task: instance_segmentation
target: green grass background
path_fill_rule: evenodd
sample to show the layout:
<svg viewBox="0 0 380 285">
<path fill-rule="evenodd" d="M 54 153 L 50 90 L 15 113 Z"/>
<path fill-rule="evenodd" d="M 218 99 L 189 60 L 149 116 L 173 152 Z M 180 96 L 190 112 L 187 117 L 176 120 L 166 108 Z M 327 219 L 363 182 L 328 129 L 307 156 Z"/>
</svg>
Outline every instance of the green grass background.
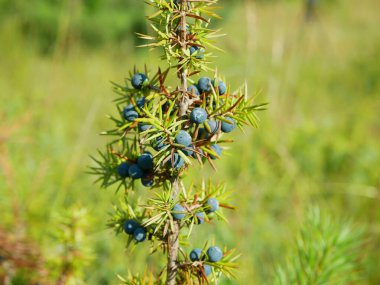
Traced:
<svg viewBox="0 0 380 285">
<path fill-rule="evenodd" d="M 186 180 L 211 177 L 216 182 L 225 181 L 235 192 L 231 202 L 238 207 L 236 211 L 229 213 L 230 223 L 199 227 L 190 242 L 197 246 L 207 238 L 214 238 L 217 243 L 237 247 L 242 254 L 237 281 L 223 281 L 222 284 L 269 284 L 275 265 L 284 262 L 307 209 L 314 204 L 337 217 L 350 217 L 358 226 L 365 225 L 368 242 L 363 251 L 362 281 L 354 284 L 380 284 L 380 95 L 380 2 L 376 0 L 321 1 L 316 22 L 304 23 L 303 1 L 221 1 L 223 19 L 215 24 L 228 35 L 218 42 L 227 52 L 218 54 L 215 64 L 232 86 L 237 87 L 246 80 L 251 90 L 262 90 L 257 102 L 270 102 L 269 110 L 261 114 L 261 128 L 242 133 L 234 132 L 235 143 L 219 163 L 216 173 L 208 167 L 192 169 Z M 43 35 L 23 29 L 21 23 L 26 19 L 21 12 L 1 13 L 0 46 L 0 226 L 11 232 L 21 232 L 43 247 L 47 234 L 56 227 L 55 214 L 74 204 L 86 207 L 91 216 L 88 243 L 94 252 L 94 261 L 86 268 L 87 284 L 118 284 L 114 274 L 124 274 L 129 270 L 142 272 L 146 266 L 156 267 L 156 261 L 147 255 L 148 250 L 142 245 L 132 254 L 122 254 L 125 237 L 115 237 L 105 226 L 111 206 L 118 198 L 112 190 L 102 191 L 85 172 L 90 160 L 88 156 L 104 145 L 107 139 L 96 135 L 112 125 L 104 116 L 115 112 L 111 101 L 114 97 L 109 80 L 121 82 L 134 65 L 142 67 L 145 62 L 152 71 L 164 63 L 157 61 L 158 54 L 136 49 L 131 24 L 121 38 L 109 36 L 101 39 L 102 45 L 83 44 L 80 32 L 71 38 L 70 21 L 74 18 L 65 16 L 65 8 L 60 7 L 57 32 L 46 49 Z M 126 12 L 142 19 L 148 11 L 130 7 Z M 108 22 L 112 31 L 112 20 L 105 20 L 101 27 L 106 31 Z M 38 32 L 37 24 L 32 28 Z"/>
</svg>

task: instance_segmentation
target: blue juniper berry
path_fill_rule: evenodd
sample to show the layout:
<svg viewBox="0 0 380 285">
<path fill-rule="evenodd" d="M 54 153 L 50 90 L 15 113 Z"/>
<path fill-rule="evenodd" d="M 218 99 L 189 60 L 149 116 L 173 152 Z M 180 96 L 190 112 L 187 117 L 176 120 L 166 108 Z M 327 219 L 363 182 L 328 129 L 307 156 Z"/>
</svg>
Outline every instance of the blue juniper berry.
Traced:
<svg viewBox="0 0 380 285">
<path fill-rule="evenodd" d="M 173 208 L 173 210 L 172 214 L 174 219 L 177 220 L 181 220 L 185 217 L 186 211 L 180 204 L 176 204 Z"/>
<path fill-rule="evenodd" d="M 206 204 L 208 207 L 208 212 L 214 212 L 218 210 L 219 206 L 219 201 L 215 198 L 212 197 L 207 200 Z"/>
<path fill-rule="evenodd" d="M 144 173 L 142 169 L 136 164 L 134 164 L 129 167 L 129 176 L 134 179 L 138 179 L 143 177 Z"/>
<path fill-rule="evenodd" d="M 187 89 L 188 92 L 194 94 L 198 96 L 200 95 L 200 92 L 197 86 L 195 85 L 190 85 Z"/>
<path fill-rule="evenodd" d="M 195 58 L 200 59 L 204 59 L 204 49 L 201 48 L 197 46 L 192 46 L 189 48 L 190 54 L 191 55 L 193 55 L 195 52 L 196 54 Z"/>
<path fill-rule="evenodd" d="M 205 213 L 203 212 L 199 212 L 195 214 L 196 218 L 197 225 L 198 224 L 203 224 L 205 220 Z"/>
<path fill-rule="evenodd" d="M 222 148 L 217 144 L 213 144 L 215 145 L 211 145 L 211 149 L 218 155 L 218 157 L 214 155 L 210 155 L 210 157 L 213 161 L 214 160 L 221 156 L 222 154 Z"/>
<path fill-rule="evenodd" d="M 219 128 L 219 124 L 216 120 L 212 119 L 213 120 L 208 120 L 207 123 L 210 128 L 210 134 L 216 134 L 218 132 Z M 207 128 L 206 130 L 208 131 Z"/>
<path fill-rule="evenodd" d="M 143 86 L 147 84 L 148 80 L 147 76 L 145 74 L 141 73 L 137 73 L 135 74 L 134 74 L 131 80 L 132 85 L 134 88 L 139 90 L 142 89 Z"/>
<path fill-rule="evenodd" d="M 129 219 L 124 222 L 123 228 L 125 232 L 125 233 L 129 234 L 133 234 L 137 227 L 138 229 L 139 225 L 135 220 Z"/>
<path fill-rule="evenodd" d="M 129 168 L 131 164 L 128 162 L 122 162 L 122 163 L 118 165 L 117 170 L 119 176 L 123 178 L 125 178 L 129 177 Z"/>
<path fill-rule="evenodd" d="M 132 122 L 139 117 L 139 116 L 138 112 L 137 112 L 132 104 L 129 104 L 128 106 L 124 108 L 123 113 L 123 115 L 124 119 L 130 122 Z"/>
<path fill-rule="evenodd" d="M 189 256 L 191 261 L 200 261 L 201 259 L 202 253 L 202 249 L 200 248 L 196 248 L 191 251 Z"/>
<path fill-rule="evenodd" d="M 204 123 L 207 119 L 207 114 L 206 110 L 200 107 L 197 107 L 192 110 L 190 114 L 190 119 L 193 123 L 200 124 Z"/>
<path fill-rule="evenodd" d="M 145 228 L 141 227 L 138 227 L 133 233 L 133 235 L 134 239 L 138 242 L 143 242 L 146 238 L 147 233 Z"/>
<path fill-rule="evenodd" d="M 187 131 L 183 130 L 180 130 L 178 134 L 177 134 L 175 138 L 175 142 L 184 146 L 188 146 L 191 145 L 192 141 L 192 139 L 190 135 Z"/>
<path fill-rule="evenodd" d="M 220 248 L 216 246 L 211 246 L 207 251 L 208 260 L 211 262 L 217 262 L 221 260 L 223 256 L 223 253 Z"/>
<path fill-rule="evenodd" d="M 236 127 L 236 121 L 233 119 L 229 117 L 226 117 L 226 119 L 231 123 L 228 123 L 224 121 L 222 121 L 221 126 L 221 128 L 222 132 L 227 133 L 229 133 L 233 131 Z"/>
<path fill-rule="evenodd" d="M 198 89 L 203 93 L 207 93 L 211 91 L 212 82 L 210 78 L 206 77 L 203 77 L 199 79 L 198 84 Z"/>
<path fill-rule="evenodd" d="M 138 166 L 143 170 L 152 170 L 154 166 L 153 160 L 153 156 L 150 152 L 146 152 L 139 156 L 139 157 L 137 161 Z"/>
</svg>

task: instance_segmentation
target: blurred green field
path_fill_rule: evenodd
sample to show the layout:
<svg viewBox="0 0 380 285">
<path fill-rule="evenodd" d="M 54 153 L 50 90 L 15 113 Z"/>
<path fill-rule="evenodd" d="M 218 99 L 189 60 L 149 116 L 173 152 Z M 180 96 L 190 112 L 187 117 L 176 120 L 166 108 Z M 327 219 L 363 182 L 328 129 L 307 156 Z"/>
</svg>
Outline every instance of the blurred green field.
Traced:
<svg viewBox="0 0 380 285">
<path fill-rule="evenodd" d="M 219 43 L 227 52 L 218 54 L 216 61 L 218 69 L 236 88 L 246 80 L 252 90 L 262 90 L 257 102 L 270 102 L 269 109 L 261 114 L 261 128 L 240 135 L 226 157 L 220 162 L 216 173 L 208 167 L 193 169 L 187 178 L 188 182 L 201 175 L 216 182 L 227 182 L 228 187 L 235 190 L 233 201 L 238 210 L 229 214 L 230 226 L 218 222 L 213 226 L 199 228 L 191 243 L 196 244 L 210 237 L 229 246 L 236 246 L 242 254 L 237 282 L 224 280 L 222 284 L 269 284 L 276 264 L 284 262 L 307 209 L 315 205 L 334 216 L 352 219 L 356 225 L 366 227 L 367 244 L 363 251 L 362 281 L 354 284 L 380 284 L 380 117 L 380 2 L 376 0 L 322 1 L 315 22 L 305 24 L 303 1 L 222 1 L 224 20 L 215 23 L 228 35 Z M 112 202 L 117 202 L 118 198 L 112 190 L 103 191 L 93 184 L 94 178 L 84 172 L 91 161 L 88 157 L 107 142 L 97 134 L 111 126 L 105 115 L 115 113 L 112 103 L 113 95 L 109 81 L 121 82 L 134 65 L 142 67 L 145 62 L 152 71 L 159 65 L 164 66 L 155 52 L 134 49 L 134 36 L 128 27 L 123 43 L 110 41 L 95 48 L 74 41 L 66 53 L 66 45 L 58 41 L 45 54 L 41 52 L 39 40 L 21 32 L 17 17 L 9 17 L 0 22 L 0 184 L 0 227 L 10 232 L 27 236 L 45 251 L 52 250 L 45 245 L 56 225 L 55 214 L 73 205 L 85 206 L 90 214 L 88 244 L 94 251 L 94 258 L 86 270 L 86 284 L 118 284 L 116 274 L 126 275 L 127 270 L 143 272 L 147 265 L 153 267 L 157 259 L 148 257 L 146 248 L 140 246 L 133 255 L 122 255 L 125 240 L 105 228 Z"/>
</svg>

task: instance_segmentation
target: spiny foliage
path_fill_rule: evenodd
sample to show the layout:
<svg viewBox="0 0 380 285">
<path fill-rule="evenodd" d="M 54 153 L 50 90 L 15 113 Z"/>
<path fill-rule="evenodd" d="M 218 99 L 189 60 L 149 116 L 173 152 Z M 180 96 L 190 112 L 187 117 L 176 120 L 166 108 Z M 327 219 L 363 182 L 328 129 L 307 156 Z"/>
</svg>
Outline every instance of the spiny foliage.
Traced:
<svg viewBox="0 0 380 285">
<path fill-rule="evenodd" d="M 274 284 L 279 285 L 295 284 L 300 285 L 308 285 L 327 284 L 332 285 L 355 284 L 351 282 L 358 281 L 360 274 L 360 261 L 363 244 L 363 229 L 354 229 L 349 223 L 333 220 L 331 217 L 321 214 L 319 208 L 313 208 L 309 212 L 303 227 L 296 239 L 295 248 L 285 266 L 278 268 Z"/>
<path fill-rule="evenodd" d="M 203 182 L 187 187 L 180 182 L 180 178 L 190 166 L 201 165 L 208 162 L 214 167 L 213 161 L 221 158 L 224 151 L 224 145 L 234 141 L 230 138 L 223 138 L 229 133 L 233 132 L 236 127 L 242 130 L 244 126 L 257 127 L 258 123 L 256 112 L 264 109 L 265 104 L 254 104 L 255 96 L 249 96 L 246 84 L 234 90 L 218 73 L 209 67 L 213 49 L 217 49 L 212 39 L 217 36 L 217 32 L 209 28 L 210 19 L 219 17 L 214 13 L 216 1 L 177 1 L 152 0 L 147 3 L 157 11 L 149 17 L 154 36 L 140 35 L 143 39 L 153 41 L 144 46 L 159 48 L 163 51 L 162 57 L 169 65 L 165 70 L 158 68 L 156 73 L 152 73 L 146 68 L 133 70 L 122 84 L 112 83 L 117 96 L 115 103 L 118 115 L 109 117 L 114 124 L 114 128 L 102 133 L 113 138 L 104 151 L 99 151 L 99 155 L 93 158 L 95 165 L 91 167 L 91 173 L 97 175 L 102 187 L 116 185 L 116 189 L 123 189 L 123 195 L 120 204 L 114 206 L 114 212 L 108 224 L 117 234 L 124 232 L 128 234 L 127 248 L 134 247 L 146 240 L 150 241 L 152 254 L 160 251 L 169 256 L 173 246 L 170 241 L 173 235 L 179 235 L 173 240 L 179 240 L 183 246 L 195 227 L 202 224 L 212 224 L 217 220 L 227 220 L 221 209 L 233 209 L 228 200 L 228 193 L 223 185 L 215 185 Z M 215 282 L 222 274 L 233 278 L 233 270 L 236 266 L 234 250 L 224 248 L 220 258 L 215 259 L 209 256 L 207 247 L 212 246 L 205 242 L 200 260 L 191 260 L 182 248 L 177 252 L 175 273 L 178 284 L 201 284 L 209 282 L 208 277 Z M 151 275 L 131 275 L 123 280 L 124 284 L 161 284 L 165 276 L 164 267 L 152 282 Z M 139 180 L 143 186 L 151 189 L 150 193 L 136 196 Z M 171 74 L 177 76 L 181 83 L 173 86 L 168 83 Z M 199 72 L 214 71 L 212 76 L 199 76 Z"/>
</svg>

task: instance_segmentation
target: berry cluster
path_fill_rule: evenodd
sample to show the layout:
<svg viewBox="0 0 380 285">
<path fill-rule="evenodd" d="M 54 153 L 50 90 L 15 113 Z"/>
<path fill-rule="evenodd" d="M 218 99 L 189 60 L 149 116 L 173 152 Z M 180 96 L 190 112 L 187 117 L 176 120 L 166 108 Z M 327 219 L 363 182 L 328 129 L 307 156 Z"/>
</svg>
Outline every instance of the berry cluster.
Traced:
<svg viewBox="0 0 380 285">
<path fill-rule="evenodd" d="M 188 206 L 188 205 L 175 204 L 172 210 L 172 214 L 174 219 L 178 221 L 183 220 L 184 220 L 187 215 L 191 217 L 193 221 L 197 224 L 202 224 L 205 222 L 206 214 L 209 221 L 210 219 L 211 218 L 207 215 L 216 212 L 219 208 L 219 201 L 215 198 L 211 198 L 207 199 L 206 203 L 201 204 Z"/>
<path fill-rule="evenodd" d="M 142 226 L 137 222 L 134 220 L 130 219 L 125 221 L 123 227 L 126 234 L 131 235 L 132 235 L 136 242 L 142 242 L 146 239 L 147 233 L 147 232 L 146 228 Z"/>
<path fill-rule="evenodd" d="M 222 154 L 222 148 L 217 142 L 222 133 L 230 133 L 237 127 L 232 108 L 226 112 L 222 100 L 216 101 L 213 95 L 219 97 L 227 94 L 227 88 L 224 82 L 205 77 L 200 78 L 197 85 L 192 85 L 187 88 L 188 96 L 192 99 L 184 116 L 178 118 L 179 106 L 165 96 L 160 95 L 162 101 L 159 112 L 173 122 L 178 121 L 178 127 L 173 131 L 164 130 L 153 123 L 149 123 L 152 113 L 157 112 L 156 98 L 158 94 L 157 90 L 161 90 L 164 86 L 155 86 L 153 82 L 149 82 L 148 76 L 142 73 L 135 73 L 130 80 L 133 89 L 125 88 L 130 95 L 128 104 L 121 112 L 122 117 L 125 121 L 121 123 L 121 128 L 126 129 L 125 133 L 136 128 L 141 138 L 150 143 L 141 144 L 143 151 L 137 159 L 130 158 L 122 159 L 117 168 L 117 173 L 121 179 L 130 178 L 135 180 L 140 179 L 145 187 L 154 187 L 155 175 L 162 178 L 162 172 L 159 168 L 171 168 L 176 171 L 180 171 L 185 166 L 191 162 L 185 157 L 196 159 L 201 162 L 218 159 Z M 159 153 L 154 155 L 146 148 L 150 148 Z M 161 152 L 166 149 L 166 156 L 162 159 Z M 160 160 L 162 165 L 158 165 L 155 161 Z M 230 95 L 233 101 L 234 96 Z"/>
<path fill-rule="evenodd" d="M 152 187 L 154 182 L 153 179 L 153 171 L 154 165 L 153 160 L 153 156 L 150 152 L 146 151 L 138 157 L 137 161 L 127 161 L 120 163 L 117 167 L 117 172 L 120 177 L 126 179 L 124 178 L 141 179 L 142 184 L 146 187 Z"/>
<path fill-rule="evenodd" d="M 223 253 L 221 249 L 220 248 L 216 246 L 212 246 L 207 249 L 206 254 L 204 252 L 201 248 L 196 248 L 191 251 L 189 255 L 190 260 L 194 263 L 196 267 L 199 263 L 199 267 L 203 269 L 204 274 L 207 278 L 212 272 L 212 267 L 210 264 L 206 264 L 203 262 L 215 263 L 221 261 L 223 257 Z M 202 270 L 198 270 L 201 274 Z"/>
</svg>

